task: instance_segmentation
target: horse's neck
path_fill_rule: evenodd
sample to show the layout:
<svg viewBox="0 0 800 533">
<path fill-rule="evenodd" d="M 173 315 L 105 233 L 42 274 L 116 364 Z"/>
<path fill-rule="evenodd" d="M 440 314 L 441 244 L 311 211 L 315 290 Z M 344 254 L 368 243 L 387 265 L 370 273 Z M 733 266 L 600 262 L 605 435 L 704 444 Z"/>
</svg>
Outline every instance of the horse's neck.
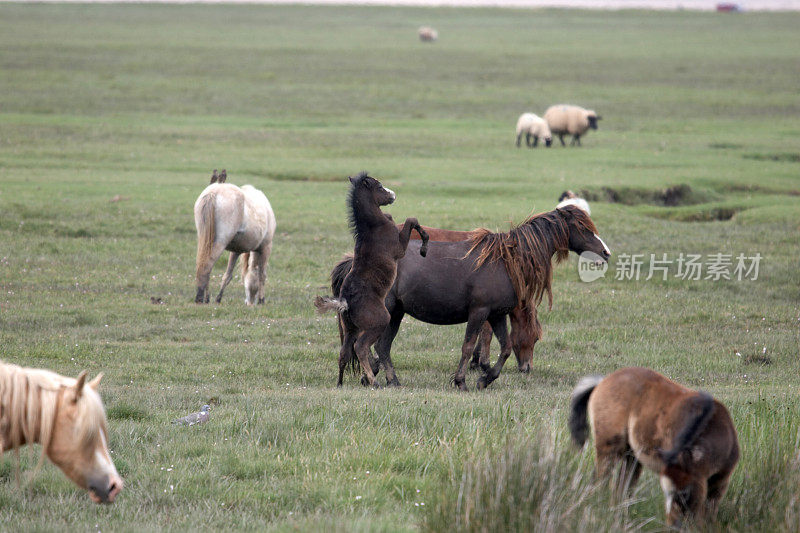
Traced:
<svg viewBox="0 0 800 533">
<path fill-rule="evenodd" d="M 357 242 L 365 240 L 370 233 L 374 232 L 376 228 L 386 224 L 392 224 L 391 219 L 386 216 L 380 209 L 380 207 L 370 203 L 356 201 L 356 205 L 353 206 L 353 220 L 356 228 Z"/>
</svg>

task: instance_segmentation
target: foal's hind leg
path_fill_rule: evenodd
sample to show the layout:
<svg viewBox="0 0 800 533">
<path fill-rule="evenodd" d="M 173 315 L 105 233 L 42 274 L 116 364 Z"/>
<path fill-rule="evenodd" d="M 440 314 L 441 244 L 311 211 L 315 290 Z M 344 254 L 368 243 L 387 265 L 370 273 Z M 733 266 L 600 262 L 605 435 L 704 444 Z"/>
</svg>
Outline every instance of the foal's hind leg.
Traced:
<svg viewBox="0 0 800 533">
<path fill-rule="evenodd" d="M 495 366 L 478 379 L 477 386 L 479 390 L 486 388 L 490 384 L 498 377 L 505 363 L 511 352 L 511 344 L 508 338 L 505 315 L 489 319 L 493 330 L 500 344 L 501 351 Z"/>
<path fill-rule="evenodd" d="M 373 327 L 363 332 L 355 342 L 354 348 L 369 386 L 374 387 L 377 385 L 371 363 L 372 356 L 371 347 L 380 337 L 385 327 Z"/>
<path fill-rule="evenodd" d="M 392 386 L 400 386 L 400 383 L 396 375 L 390 354 L 392 342 L 396 336 L 405 313 L 400 306 L 395 306 L 391 312 L 391 318 L 389 324 L 384 330 L 380 338 L 375 345 L 375 350 L 380 362 L 384 368 L 387 385 Z M 387 310 L 391 306 L 387 304 Z"/>
<path fill-rule="evenodd" d="M 358 331 L 351 322 L 342 314 L 340 314 L 342 326 L 344 330 L 344 334 L 339 356 L 339 374 L 337 383 L 337 387 L 341 387 L 343 383 L 343 377 L 345 369 L 355 355 L 354 345 Z"/>
<path fill-rule="evenodd" d="M 227 268 L 222 280 L 219 293 L 215 300 L 216 303 L 220 303 L 224 290 L 231 280 L 234 268 L 238 259 L 241 254 L 235 252 L 231 252 L 228 263 Z"/>
</svg>

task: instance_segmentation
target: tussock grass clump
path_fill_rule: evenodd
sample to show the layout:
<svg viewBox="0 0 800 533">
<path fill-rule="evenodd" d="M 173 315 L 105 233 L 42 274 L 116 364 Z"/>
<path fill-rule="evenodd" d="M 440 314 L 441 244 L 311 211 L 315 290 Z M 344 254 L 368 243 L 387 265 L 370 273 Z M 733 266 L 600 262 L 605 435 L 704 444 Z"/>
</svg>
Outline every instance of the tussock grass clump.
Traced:
<svg viewBox="0 0 800 533">
<path fill-rule="evenodd" d="M 571 446 L 565 431 L 556 430 L 552 435 L 541 434 L 533 438 L 519 434 L 512 434 L 500 450 L 483 449 L 468 456 L 461 467 L 453 469 L 450 487 L 440 492 L 439 500 L 431 505 L 422 525 L 423 531 L 641 531 L 657 519 L 653 517 L 638 518 L 630 508 L 640 500 L 635 490 L 633 497 L 614 503 L 607 484 L 594 479 L 590 447 L 580 451 Z"/>
</svg>

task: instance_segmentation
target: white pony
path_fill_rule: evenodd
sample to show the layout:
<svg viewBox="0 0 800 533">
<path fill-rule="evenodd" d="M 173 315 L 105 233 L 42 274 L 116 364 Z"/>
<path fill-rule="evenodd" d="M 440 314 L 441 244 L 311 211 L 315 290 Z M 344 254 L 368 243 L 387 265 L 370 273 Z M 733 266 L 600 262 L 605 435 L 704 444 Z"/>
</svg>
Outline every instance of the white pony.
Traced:
<svg viewBox="0 0 800 533">
<path fill-rule="evenodd" d="M 570 190 L 568 190 L 563 192 L 559 198 L 559 202 L 556 208 L 561 208 L 569 205 L 573 205 L 583 210 L 587 215 L 591 215 L 590 207 L 588 203 L 585 199 L 581 198 L 574 193 Z"/>
<path fill-rule="evenodd" d="M 193 207 L 198 237 L 196 280 L 197 286 L 196 303 L 209 303 L 208 283 L 213 266 L 225 249 L 231 252 L 216 302 L 220 302 L 225 288 L 230 281 L 237 259 L 244 253 L 242 275 L 245 288 L 245 301 L 248 305 L 264 303 L 264 286 L 266 278 L 266 263 L 271 253 L 276 224 L 276 218 L 269 202 L 264 194 L 250 185 L 245 185 L 240 188 L 232 184 L 217 182 L 216 169 L 210 184 L 201 194 Z"/>
</svg>

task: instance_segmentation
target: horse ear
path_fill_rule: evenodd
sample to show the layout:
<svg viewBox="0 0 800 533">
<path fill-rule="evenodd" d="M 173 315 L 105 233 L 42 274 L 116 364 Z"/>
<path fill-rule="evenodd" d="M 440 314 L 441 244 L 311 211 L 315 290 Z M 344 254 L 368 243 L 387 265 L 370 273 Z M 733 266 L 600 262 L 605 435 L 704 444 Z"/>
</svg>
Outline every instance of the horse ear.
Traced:
<svg viewBox="0 0 800 533">
<path fill-rule="evenodd" d="M 88 384 L 93 390 L 98 391 L 100 382 L 103 376 L 103 374 L 101 371 L 95 378 L 91 380 Z"/>
<path fill-rule="evenodd" d="M 82 395 L 84 385 L 86 380 L 87 372 L 85 369 L 79 375 L 73 388 L 74 395 L 73 398 L 73 403 L 78 401 Z"/>
<path fill-rule="evenodd" d="M 349 178 L 348 178 L 351 184 L 355 185 L 356 181 L 351 175 Z"/>
</svg>

